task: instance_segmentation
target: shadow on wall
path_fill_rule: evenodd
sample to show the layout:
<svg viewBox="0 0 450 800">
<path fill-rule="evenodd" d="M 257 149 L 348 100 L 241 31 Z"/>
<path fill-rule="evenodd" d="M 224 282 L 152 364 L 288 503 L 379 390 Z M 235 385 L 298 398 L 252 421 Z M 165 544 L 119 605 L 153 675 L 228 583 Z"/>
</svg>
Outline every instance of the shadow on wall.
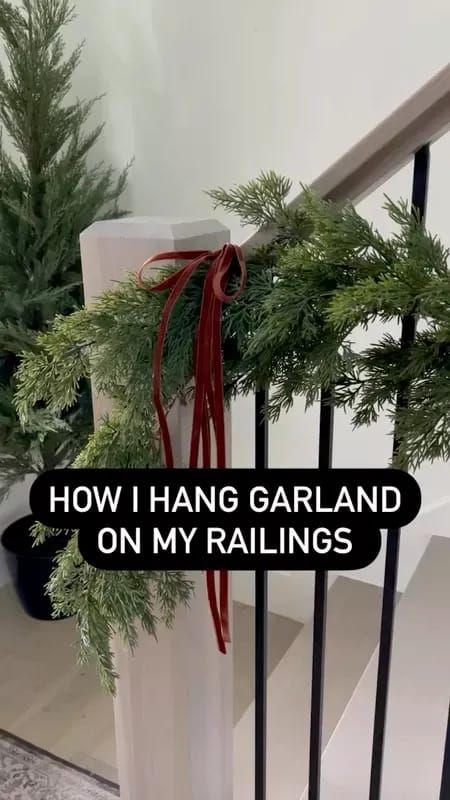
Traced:
<svg viewBox="0 0 450 800">
<path fill-rule="evenodd" d="M 28 501 L 29 490 L 34 479 L 34 475 L 29 475 L 21 482 L 15 485 L 6 499 L 0 505 L 0 533 L 11 523 L 23 516 L 30 514 L 29 499 Z M 3 549 L 0 547 L 0 587 L 11 580 L 7 569 Z"/>
</svg>

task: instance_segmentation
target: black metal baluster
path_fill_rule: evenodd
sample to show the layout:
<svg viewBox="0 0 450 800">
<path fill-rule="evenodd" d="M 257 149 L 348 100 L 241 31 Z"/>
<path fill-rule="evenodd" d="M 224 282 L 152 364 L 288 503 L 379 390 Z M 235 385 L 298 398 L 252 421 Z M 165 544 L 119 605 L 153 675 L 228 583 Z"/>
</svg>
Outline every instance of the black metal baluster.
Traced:
<svg viewBox="0 0 450 800">
<path fill-rule="evenodd" d="M 309 800 L 319 800 L 320 796 L 322 741 L 323 694 L 324 680 L 328 579 L 328 573 L 324 571 L 317 571 L 315 577 L 313 631 L 313 644 L 311 698 L 309 772 L 309 785 L 308 792 Z M 319 469 L 326 469 L 332 466 L 332 457 L 334 410 L 332 402 L 332 393 L 328 391 L 322 391 L 320 411 L 319 442 L 319 456 L 318 463 Z"/>
<path fill-rule="evenodd" d="M 439 800 L 449 800 L 450 796 L 450 707 L 449 712 L 447 726 L 446 739 L 445 743 L 441 784 Z"/>
<path fill-rule="evenodd" d="M 266 571 L 258 570 L 255 574 L 255 800 L 266 800 L 266 757 L 267 753 L 266 738 L 267 708 L 267 645 L 268 599 L 268 575 Z M 268 423 L 264 413 L 268 395 L 266 389 L 256 392 L 255 399 L 255 468 L 266 469 L 268 466 Z"/>
<path fill-rule="evenodd" d="M 374 721 L 369 800 L 380 800 L 381 791 L 384 745 L 392 648 L 400 542 L 400 528 L 387 530 L 387 539 L 382 608 L 377 682 Z M 415 155 L 413 180 L 412 205 L 417 211 L 421 220 L 425 221 L 429 167 L 429 145 L 424 145 Z M 407 348 L 414 342 L 416 329 L 416 320 L 413 313 L 402 319 L 401 348 Z M 397 409 L 405 408 L 408 403 L 408 383 L 399 388 L 397 399 Z M 394 429 L 393 455 L 395 459 L 399 444 L 398 436 Z"/>
</svg>

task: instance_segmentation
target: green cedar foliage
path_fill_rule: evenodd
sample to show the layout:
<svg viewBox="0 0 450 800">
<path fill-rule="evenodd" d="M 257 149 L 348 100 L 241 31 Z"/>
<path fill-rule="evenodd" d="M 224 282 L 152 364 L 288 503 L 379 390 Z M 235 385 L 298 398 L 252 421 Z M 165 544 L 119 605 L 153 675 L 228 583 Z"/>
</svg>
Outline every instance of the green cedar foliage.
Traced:
<svg viewBox="0 0 450 800">
<path fill-rule="evenodd" d="M 415 319 L 418 331 L 413 344 L 401 347 L 400 335 L 386 334 L 362 352 L 353 356 L 351 368 L 342 377 L 337 393 L 337 402 L 352 409 L 355 427 L 375 423 L 381 410 L 386 411 L 392 421 L 399 443 L 394 463 L 399 467 L 416 469 L 423 461 L 439 459 L 447 460 L 450 456 L 450 286 L 449 251 L 437 238 L 425 229 L 415 211 L 411 213 L 406 202 L 394 203 L 387 199 L 385 208 L 396 227 L 396 232 L 386 240 L 390 253 L 388 268 L 382 272 L 378 280 L 370 277 L 336 294 L 330 304 L 329 319 L 339 332 L 348 324 L 366 326 L 375 319 L 400 322 L 411 314 Z M 397 408 L 396 401 L 399 391 L 407 400 L 405 407 Z M 353 252 L 358 248 L 358 238 L 355 234 L 348 243 Z"/>
<path fill-rule="evenodd" d="M 125 186 L 127 169 L 117 177 L 109 166 L 89 162 L 91 151 L 101 135 L 102 125 L 86 131 L 86 125 L 95 100 L 68 102 L 72 76 L 80 61 L 81 46 L 66 57 L 64 53 L 63 28 L 73 20 L 73 9 L 67 0 L 22 0 L 18 4 L 0 0 L 0 34 L 3 52 L 0 74 L 0 118 L 3 136 L 0 148 L 0 493 L 4 495 L 12 484 L 27 473 L 51 468 L 72 458 L 91 427 L 91 411 L 87 384 L 80 384 L 77 402 L 64 412 L 36 407 L 25 427 L 20 426 L 12 401 L 15 384 L 15 374 L 23 353 L 35 351 L 36 333 L 47 329 L 56 315 L 69 313 L 82 303 L 79 239 L 80 232 L 96 219 L 119 216 L 118 200 Z"/>
</svg>

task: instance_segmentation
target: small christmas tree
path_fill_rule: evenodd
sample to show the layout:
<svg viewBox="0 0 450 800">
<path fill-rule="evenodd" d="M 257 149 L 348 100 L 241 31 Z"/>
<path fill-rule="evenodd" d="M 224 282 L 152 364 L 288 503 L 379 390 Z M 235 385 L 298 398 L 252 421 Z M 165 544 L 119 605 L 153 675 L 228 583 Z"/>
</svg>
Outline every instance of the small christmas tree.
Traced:
<svg viewBox="0 0 450 800">
<path fill-rule="evenodd" d="M 89 431 L 91 414 L 87 382 L 80 386 L 76 404 L 67 412 L 60 413 L 37 407 L 26 428 L 20 426 L 13 404 L 16 372 L 23 352 L 33 350 L 37 332 L 47 330 L 56 315 L 69 313 L 82 303 L 79 233 L 95 220 L 120 215 L 117 203 L 125 185 L 127 169 L 115 178 L 112 169 L 101 164 L 89 165 L 88 158 L 102 131 L 101 125 L 86 133 L 85 125 L 96 100 L 66 102 L 73 74 L 79 64 L 82 46 L 65 58 L 62 30 L 73 18 L 73 9 L 67 0 L 21 0 L 19 5 L 0 0 L 0 36 L 3 44 L 5 63 L 0 66 L 0 119 L 4 130 L 0 148 L 0 497 L 5 495 L 12 484 L 28 473 L 50 468 L 70 460 Z"/>
</svg>

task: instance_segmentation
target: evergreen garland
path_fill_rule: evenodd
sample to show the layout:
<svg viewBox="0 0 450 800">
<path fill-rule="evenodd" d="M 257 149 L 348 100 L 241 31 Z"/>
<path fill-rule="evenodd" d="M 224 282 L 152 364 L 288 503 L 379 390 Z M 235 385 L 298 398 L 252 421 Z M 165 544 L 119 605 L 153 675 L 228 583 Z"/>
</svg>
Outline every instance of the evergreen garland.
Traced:
<svg viewBox="0 0 450 800">
<path fill-rule="evenodd" d="M 393 417 L 398 390 L 408 388 L 409 404 L 394 421 L 400 444 L 396 463 L 413 468 L 428 458 L 448 458 L 450 449 L 450 290 L 447 249 L 426 231 L 404 203 L 387 202 L 386 209 L 398 232 L 385 238 L 349 204 L 338 205 L 322 200 L 305 188 L 301 203 L 295 209 L 288 204 L 290 182 L 271 173 L 264 173 L 256 180 L 227 192 L 223 188 L 211 193 L 215 203 L 241 214 L 244 223 L 263 224 L 274 236 L 272 242 L 257 249 L 248 259 L 248 285 L 245 294 L 224 309 L 223 339 L 226 398 L 272 383 L 273 388 L 268 413 L 275 417 L 300 393 L 313 403 L 322 388 L 333 388 L 334 403 L 351 409 L 356 427 L 374 422 L 383 408 Z M 133 276 L 106 293 L 91 307 L 57 319 L 51 330 L 39 336 L 34 350 L 25 353 L 19 371 L 16 405 L 22 425 L 27 426 L 37 406 L 52 414 L 67 413 L 77 401 L 82 381 L 93 378 L 98 389 L 113 399 L 114 408 L 78 455 L 74 467 L 152 467 L 161 465 L 158 435 L 151 399 L 152 353 L 166 295 L 140 291 Z M 147 631 L 155 631 L 159 618 L 170 624 L 177 604 L 189 602 L 192 586 L 183 573 L 104 573 L 85 564 L 79 556 L 75 531 L 66 550 L 60 554 L 50 587 L 56 610 L 77 613 L 84 658 L 94 655 L 103 683 L 113 690 L 115 672 L 109 641 L 114 634 L 120 634 L 131 647 L 136 643 L 136 624 L 141 621 Z M 163 392 L 166 405 L 185 395 L 193 367 L 193 343 L 200 307 L 204 269 L 195 275 L 178 301 L 168 331 L 163 367 Z M 415 342 L 406 350 L 390 335 L 358 354 L 350 341 L 354 329 L 375 319 L 398 319 L 413 313 L 422 325 Z M 48 533 L 40 526 L 38 536 Z"/>
<path fill-rule="evenodd" d="M 89 165 L 88 158 L 102 131 L 102 125 L 86 132 L 86 124 L 96 100 L 67 102 L 72 76 L 80 61 L 82 46 L 65 58 L 62 31 L 73 19 L 73 9 L 68 0 L 21 0 L 18 4 L 0 0 L 0 33 L 4 54 L 4 64 L 0 65 L 0 115 L 3 137 L 0 147 L 0 435 L 2 446 L 0 457 L 0 500 L 12 484 L 28 473 L 52 468 L 73 458 L 91 427 L 91 409 L 87 382 L 80 386 L 76 404 L 63 409 L 35 407 L 25 426 L 20 427 L 13 403 L 16 370 L 23 352 L 35 351 L 36 332 L 48 329 L 56 314 L 67 314 L 82 303 L 81 271 L 79 252 L 79 234 L 96 219 L 121 215 L 117 203 L 126 183 L 126 170 L 116 178 L 112 169 L 102 164 Z"/>
<path fill-rule="evenodd" d="M 388 334 L 359 354 L 353 354 L 351 368 L 343 374 L 336 400 L 339 404 L 352 409 L 354 426 L 358 427 L 376 422 L 382 409 L 391 418 L 398 442 L 395 463 L 398 467 L 416 469 L 425 461 L 450 458 L 450 290 L 449 251 L 438 238 L 425 230 L 416 211 L 410 212 L 405 201 L 395 204 L 387 199 L 385 209 L 397 227 L 397 232 L 387 240 L 392 254 L 388 267 L 377 280 L 370 278 L 335 295 L 330 306 L 329 319 L 338 331 L 348 324 L 367 326 L 372 320 L 399 321 L 412 314 L 419 326 L 413 344 L 403 349 L 400 339 Z M 407 402 L 404 408 L 395 407 L 399 390 L 406 392 Z"/>
</svg>

